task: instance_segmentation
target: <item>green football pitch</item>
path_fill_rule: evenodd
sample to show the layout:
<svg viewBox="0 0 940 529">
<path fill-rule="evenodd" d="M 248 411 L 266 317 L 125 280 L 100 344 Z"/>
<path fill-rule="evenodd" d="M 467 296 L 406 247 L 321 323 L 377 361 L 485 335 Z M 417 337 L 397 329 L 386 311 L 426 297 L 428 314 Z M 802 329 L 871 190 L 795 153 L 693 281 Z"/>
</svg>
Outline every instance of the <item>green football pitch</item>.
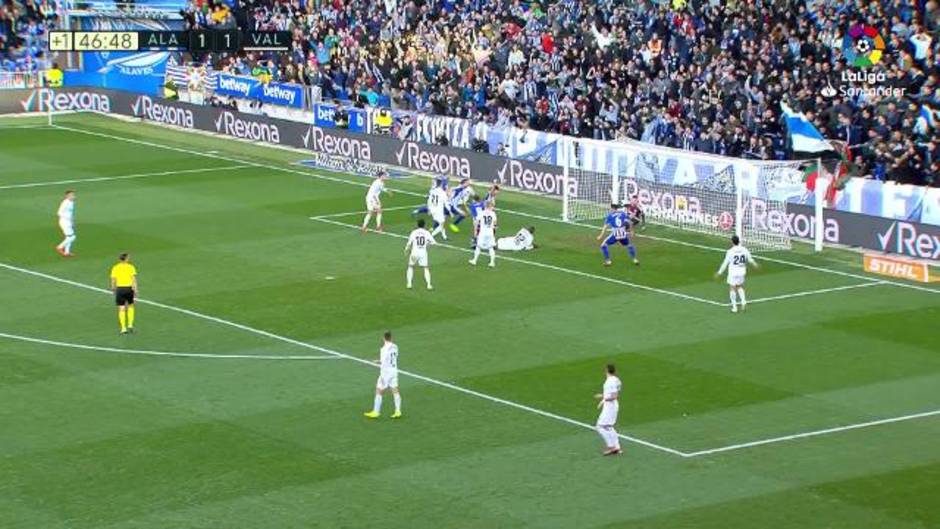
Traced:
<svg viewBox="0 0 940 529">
<path fill-rule="evenodd" d="M 0 526 L 4 528 L 559 528 L 923 528 L 940 526 L 940 289 L 865 276 L 858 254 L 834 249 L 816 255 L 802 243 L 789 252 L 757 253 L 761 268 L 748 276 L 749 311 L 731 314 L 724 281 L 712 278 L 728 242 L 651 225 L 636 242 L 642 266 L 635 268 L 617 247 L 612 268 L 603 268 L 594 226 L 559 223 L 560 202 L 512 192 L 501 193 L 498 208 L 503 235 L 534 224 L 540 249 L 498 257 L 497 268 L 469 267 L 467 229 L 430 251 L 435 290 L 405 290 L 404 239 L 414 223 L 409 210 L 423 201 L 429 182 L 419 175 L 390 181 L 384 234 L 358 232 L 368 179 L 357 175 L 318 172 L 296 164 L 305 154 L 93 115 L 69 115 L 55 119 L 0 119 Z M 381 333 L 390 328 L 399 344 L 404 418 L 377 420 L 361 416 L 371 405 Z M 615 363 L 624 383 L 618 429 L 624 437 L 624 455 L 602 458 L 594 405 L 608 361 Z M 122 251 L 129 252 L 141 275 L 136 334 L 120 337 L 107 272 Z M 54 213 L 66 188 L 77 190 L 75 259 L 63 259 L 52 250 L 61 238 Z"/>
</svg>

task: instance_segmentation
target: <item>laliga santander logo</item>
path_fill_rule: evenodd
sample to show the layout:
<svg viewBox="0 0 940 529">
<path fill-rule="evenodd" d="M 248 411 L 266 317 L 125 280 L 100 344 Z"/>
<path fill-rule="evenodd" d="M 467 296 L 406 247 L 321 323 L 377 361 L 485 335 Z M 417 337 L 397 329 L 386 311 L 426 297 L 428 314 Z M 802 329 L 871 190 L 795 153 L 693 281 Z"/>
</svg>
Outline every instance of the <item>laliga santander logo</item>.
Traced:
<svg viewBox="0 0 940 529">
<path fill-rule="evenodd" d="M 842 51 L 849 63 L 858 68 L 868 68 L 880 62 L 885 51 L 885 42 L 876 29 L 870 25 L 854 24 L 843 38 Z"/>
</svg>

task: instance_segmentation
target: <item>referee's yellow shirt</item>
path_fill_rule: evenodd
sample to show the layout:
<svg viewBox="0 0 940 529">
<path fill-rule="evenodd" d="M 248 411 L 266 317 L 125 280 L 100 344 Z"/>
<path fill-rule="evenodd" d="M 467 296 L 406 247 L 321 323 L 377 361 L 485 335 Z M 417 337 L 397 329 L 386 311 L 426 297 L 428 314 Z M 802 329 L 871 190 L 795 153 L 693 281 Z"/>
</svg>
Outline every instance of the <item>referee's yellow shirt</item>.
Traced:
<svg viewBox="0 0 940 529">
<path fill-rule="evenodd" d="M 136 276 L 137 272 L 135 266 L 126 262 L 119 262 L 112 267 L 111 272 L 111 276 L 115 281 L 115 287 L 129 287 L 133 286 L 134 277 Z"/>
</svg>

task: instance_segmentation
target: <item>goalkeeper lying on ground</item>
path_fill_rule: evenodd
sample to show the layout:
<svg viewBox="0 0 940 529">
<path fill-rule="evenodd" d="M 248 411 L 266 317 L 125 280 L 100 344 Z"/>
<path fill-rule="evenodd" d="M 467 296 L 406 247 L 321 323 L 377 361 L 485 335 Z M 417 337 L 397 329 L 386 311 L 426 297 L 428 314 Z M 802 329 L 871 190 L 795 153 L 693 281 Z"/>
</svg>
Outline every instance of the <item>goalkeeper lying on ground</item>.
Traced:
<svg viewBox="0 0 940 529">
<path fill-rule="evenodd" d="M 531 250 L 537 248 L 534 241 L 535 226 L 521 228 L 515 236 L 509 237 L 499 238 L 497 242 L 497 249 L 503 251 L 516 251 Z"/>
</svg>

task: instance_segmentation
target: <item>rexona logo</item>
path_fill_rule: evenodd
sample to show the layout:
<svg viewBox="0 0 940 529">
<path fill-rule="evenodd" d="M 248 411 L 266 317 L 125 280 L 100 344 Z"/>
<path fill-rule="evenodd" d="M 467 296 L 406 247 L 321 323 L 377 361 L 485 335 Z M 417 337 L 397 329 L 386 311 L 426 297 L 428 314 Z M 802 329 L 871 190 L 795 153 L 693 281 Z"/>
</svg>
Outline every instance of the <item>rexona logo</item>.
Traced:
<svg viewBox="0 0 940 529">
<path fill-rule="evenodd" d="M 496 172 L 501 184 L 528 191 L 557 195 L 564 195 L 564 173 L 556 173 L 548 171 L 540 171 L 529 168 L 520 161 L 507 159 L 501 169 Z M 578 182 L 576 178 L 569 178 L 568 189 L 569 196 L 578 197 Z"/>
<path fill-rule="evenodd" d="M 815 215 L 787 211 L 771 208 L 766 201 L 760 199 L 752 198 L 747 206 L 750 210 L 750 223 L 752 228 L 759 230 L 780 233 L 785 233 L 789 236 L 807 239 L 815 239 L 816 231 L 816 219 Z M 840 243 L 840 224 L 835 218 L 824 218 L 823 240 L 827 243 Z"/>
<path fill-rule="evenodd" d="M 280 144 L 280 133 L 278 127 L 274 124 L 255 121 L 251 121 L 240 118 L 233 113 L 228 111 L 222 111 L 219 116 L 215 121 L 215 126 L 218 132 L 231 136 L 252 141 Z"/>
<path fill-rule="evenodd" d="M 146 118 L 147 120 L 185 128 L 193 128 L 194 124 L 194 117 L 192 111 L 188 109 L 164 104 L 154 100 L 148 96 L 139 96 L 132 106 L 133 115 Z"/>
<path fill-rule="evenodd" d="M 240 79 L 236 77 L 221 75 L 218 78 L 218 85 L 220 89 L 241 94 L 247 99 L 250 95 L 251 89 L 254 83 L 250 81 Z"/>
<path fill-rule="evenodd" d="M 109 113 L 111 109 L 111 101 L 107 95 L 98 93 L 81 91 L 73 92 L 58 92 L 48 89 L 33 90 L 28 98 L 20 102 L 24 112 L 70 111 L 89 110 Z"/>
<path fill-rule="evenodd" d="M 318 152 L 366 161 L 372 161 L 371 144 L 366 140 L 332 134 L 319 127 L 314 126 L 307 129 L 302 138 L 305 147 Z"/>
<path fill-rule="evenodd" d="M 396 153 L 396 157 L 399 165 L 426 172 L 449 174 L 461 178 L 470 178 L 471 173 L 469 160 L 461 156 L 433 152 L 426 150 L 416 143 L 406 141 Z"/>
<path fill-rule="evenodd" d="M 883 233 L 877 235 L 882 251 L 895 253 L 917 258 L 936 260 L 940 258 L 940 236 L 924 233 L 919 233 L 916 225 L 901 221 L 896 221 Z"/>
<path fill-rule="evenodd" d="M 664 186 L 660 188 L 656 183 L 642 182 L 632 179 L 623 179 L 623 197 L 636 196 L 639 204 L 648 217 L 659 220 L 666 220 L 716 228 L 727 231 L 734 227 L 734 216 L 732 212 L 722 209 L 721 204 L 712 204 L 704 205 L 698 196 L 685 194 L 674 188 Z"/>
<path fill-rule="evenodd" d="M 280 85 L 271 83 L 271 84 L 262 85 L 262 92 L 265 97 L 278 100 L 283 101 L 290 105 L 293 105 L 298 94 L 297 90 L 292 90 L 285 88 Z"/>
</svg>

